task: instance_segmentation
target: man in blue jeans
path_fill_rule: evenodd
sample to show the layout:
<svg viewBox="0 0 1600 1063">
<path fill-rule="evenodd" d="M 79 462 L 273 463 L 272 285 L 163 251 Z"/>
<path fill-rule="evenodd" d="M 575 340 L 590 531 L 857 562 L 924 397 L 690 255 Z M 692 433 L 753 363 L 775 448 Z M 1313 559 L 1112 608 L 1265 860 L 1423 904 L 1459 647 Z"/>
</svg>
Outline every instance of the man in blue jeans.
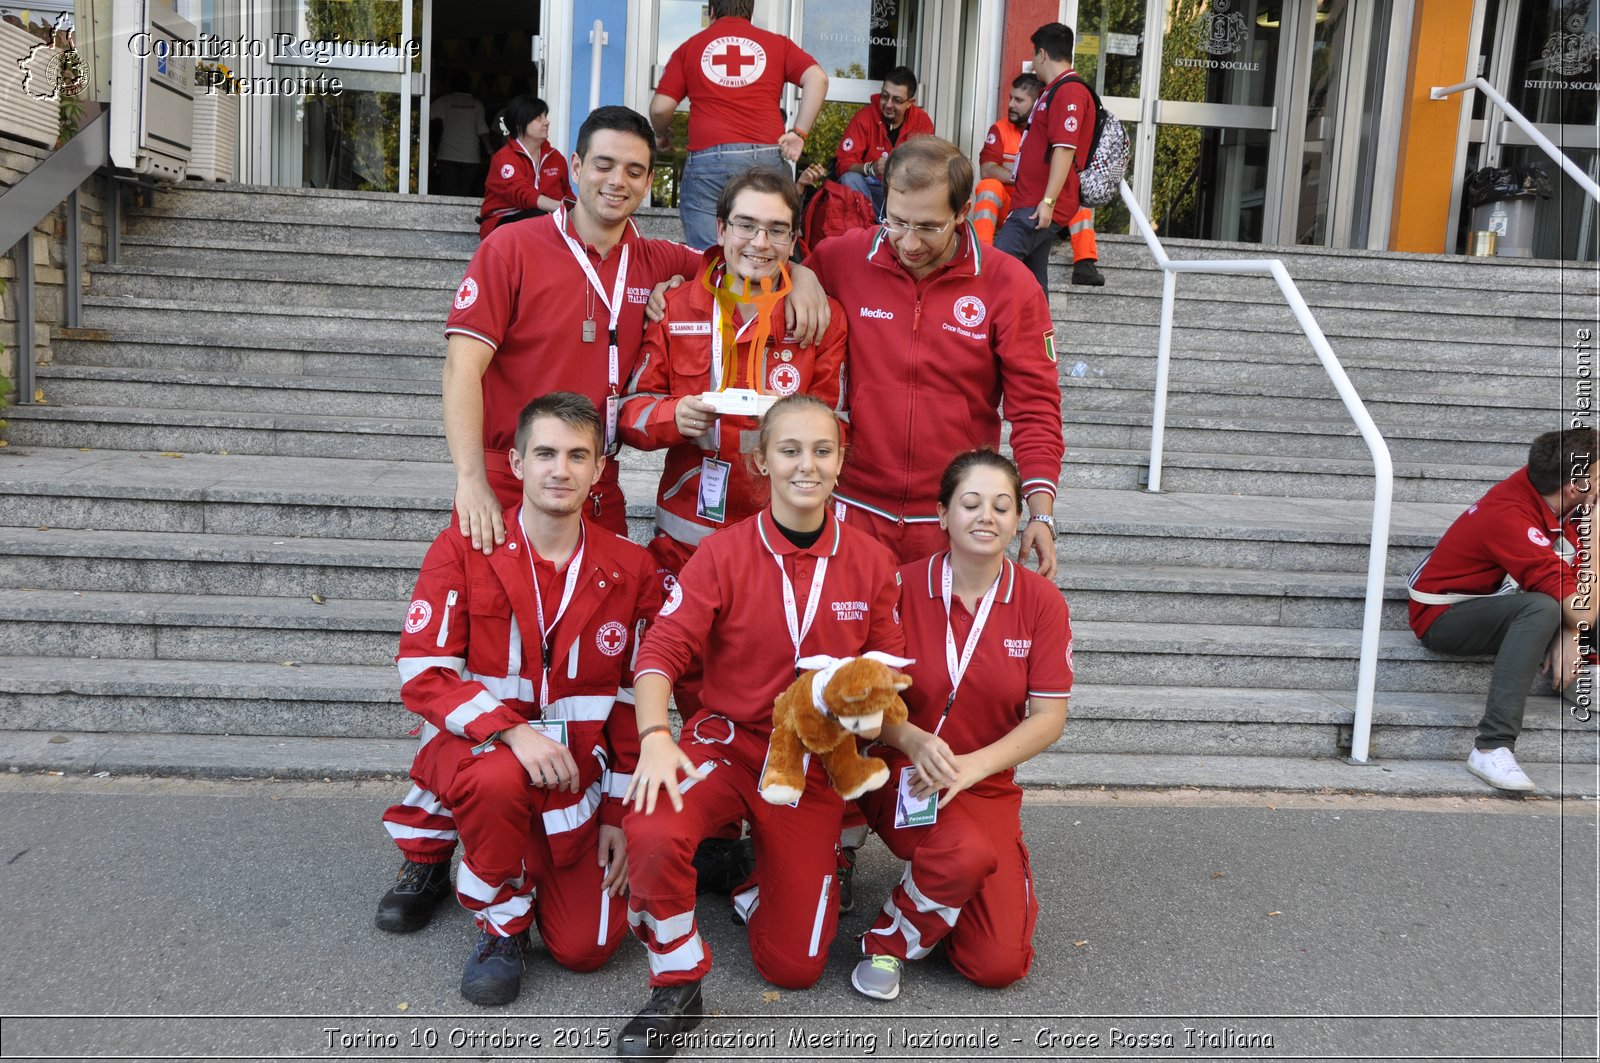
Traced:
<svg viewBox="0 0 1600 1063">
<path fill-rule="evenodd" d="M 650 107 L 650 117 L 661 152 L 673 150 L 671 122 L 680 99 L 689 98 L 688 156 L 678 199 L 686 244 L 703 249 L 717 241 L 716 205 L 724 185 L 735 175 L 757 165 L 773 166 L 798 159 L 827 93 L 828 77 L 814 59 L 789 38 L 756 28 L 749 22 L 755 0 L 709 0 L 713 22 L 676 49 L 666 63 Z M 793 123 L 786 128 L 780 103 L 785 83 L 799 85 L 803 94 Z"/>
</svg>

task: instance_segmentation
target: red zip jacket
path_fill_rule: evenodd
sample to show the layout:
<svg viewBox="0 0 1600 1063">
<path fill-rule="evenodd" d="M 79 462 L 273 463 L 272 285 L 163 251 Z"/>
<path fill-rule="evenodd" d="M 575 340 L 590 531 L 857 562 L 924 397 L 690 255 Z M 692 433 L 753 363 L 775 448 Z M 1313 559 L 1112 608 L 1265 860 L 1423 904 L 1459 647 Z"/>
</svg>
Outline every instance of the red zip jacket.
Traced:
<svg viewBox="0 0 1600 1063">
<path fill-rule="evenodd" d="M 800 657 L 817 654 L 844 657 L 875 649 L 903 657 L 903 635 L 898 614 L 899 587 L 893 554 L 865 533 L 842 524 L 828 513 L 819 541 L 804 551 L 791 544 L 773 524 L 770 508 L 756 516 L 708 537 L 687 563 L 647 634 L 636 664 L 636 676 L 655 671 L 675 683 L 692 660 L 702 660 L 705 678 L 702 700 L 705 712 L 720 714 L 762 735 L 770 734 L 772 702 L 796 677 L 796 655 L 785 616 L 783 584 L 773 552 L 777 554 L 794 587 L 797 622 L 802 624 L 817 562 L 826 557 L 828 564 L 813 623 L 802 640 Z"/>
<path fill-rule="evenodd" d="M 619 432 L 622 442 L 641 450 L 669 449 L 657 497 L 656 525 L 673 539 L 692 547 L 721 526 L 730 526 L 754 515 L 766 499 L 746 461 L 758 441 L 758 418 L 723 415 L 716 430 L 696 439 L 687 439 L 676 429 L 675 413 L 679 398 L 711 390 L 712 329 L 718 313 L 715 298 L 701 281 L 707 274 L 714 285 L 724 276 L 720 247 L 707 250 L 705 271 L 667 294 L 665 319 L 648 325 L 636 371 L 622 405 Z M 820 344 L 800 348 L 784 330 L 785 300 L 779 298 L 769 315 L 767 339 L 755 362 L 755 379 L 751 380 L 749 359 L 754 323 L 741 327 L 732 361 L 733 379 L 723 384 L 777 395 L 810 394 L 842 413 L 842 381 L 847 329 L 842 307 L 830 300 L 832 318 Z M 729 463 L 726 515 L 721 523 L 697 517 L 702 459 L 713 456 Z"/>
<path fill-rule="evenodd" d="M 869 103 L 861 107 L 852 118 L 846 129 L 836 152 L 836 174 L 844 174 L 850 167 L 866 163 L 875 163 L 899 145 L 916 136 L 934 134 L 934 127 L 929 114 L 914 104 L 906 112 L 897 139 L 891 142 L 887 125 L 884 121 L 880 107 L 880 94 L 873 94 Z"/>
<path fill-rule="evenodd" d="M 568 179 L 568 168 L 564 157 L 547 142 L 543 146 L 538 160 L 534 160 L 520 140 L 512 137 L 491 159 L 485 185 L 485 195 L 481 210 L 480 239 L 486 237 L 502 216 L 519 211 L 537 209 L 540 194 L 560 202 L 574 197 Z"/>
<path fill-rule="evenodd" d="M 1562 602 L 1577 590 L 1575 562 L 1580 545 L 1575 520 L 1558 517 L 1531 482 L 1525 467 L 1495 486 L 1457 518 L 1431 553 L 1414 570 L 1408 583 L 1416 590 L 1433 594 L 1491 595 L 1497 592 L 1508 574 L 1523 591 L 1544 593 Z M 1409 602 L 1411 628 L 1420 639 L 1448 605 L 1427 605 L 1413 600 Z"/>
<path fill-rule="evenodd" d="M 570 603 L 551 633 L 550 702 L 539 710 L 541 649 L 532 570 L 516 509 L 505 511 L 507 542 L 487 557 L 471 548 L 452 525 L 438 536 L 425 557 L 406 617 L 397 660 L 403 705 L 423 718 L 420 747 L 411 771 L 415 781 L 435 794 L 447 793 L 457 767 L 469 749 L 503 729 L 531 719 L 565 719 L 568 723 L 568 745 L 580 769 L 580 793 L 548 792 L 546 827 L 554 847 L 558 842 L 549 811 L 567 807 L 566 828 L 575 835 L 591 822 L 597 806 L 606 825 L 621 825 L 622 799 L 638 756 L 637 727 L 631 709 L 634 659 L 643 627 L 661 603 L 660 583 L 647 550 L 585 521 L 582 566 Z M 544 604 L 547 623 L 554 619 L 567 576 L 564 568 Z"/>
<path fill-rule="evenodd" d="M 1053 498 L 1061 474 L 1064 446 L 1053 329 L 1047 300 L 1027 267 L 1012 257 L 981 246 L 968 225 L 961 226 L 959 251 L 947 265 L 919 282 L 902 268 L 882 227 L 854 231 L 822 242 L 807 260 L 828 293 L 843 303 L 849 323 L 847 408 L 850 412 L 852 449 L 834 497 L 892 520 L 934 522 L 939 477 L 954 454 L 979 446 L 999 447 L 1001 399 L 1011 428 L 1010 446 L 1022 476 L 1024 495 L 1046 490 Z"/>
</svg>

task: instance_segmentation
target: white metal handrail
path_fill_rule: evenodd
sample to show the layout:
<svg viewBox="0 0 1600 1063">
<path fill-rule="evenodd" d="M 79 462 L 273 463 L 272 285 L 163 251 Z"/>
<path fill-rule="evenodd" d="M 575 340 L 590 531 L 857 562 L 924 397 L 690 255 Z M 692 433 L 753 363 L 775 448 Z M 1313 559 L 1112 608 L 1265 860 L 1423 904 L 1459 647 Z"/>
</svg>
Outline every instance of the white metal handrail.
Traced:
<svg viewBox="0 0 1600 1063">
<path fill-rule="evenodd" d="M 1276 283 L 1366 442 L 1374 462 L 1375 478 L 1371 537 L 1350 760 L 1364 764 L 1368 760 L 1393 490 L 1393 465 L 1387 445 L 1281 260 L 1275 259 L 1220 260 L 1173 260 L 1166 254 L 1145 213 L 1126 182 L 1121 183 L 1121 197 L 1163 275 L 1163 296 L 1158 347 L 1148 491 L 1160 491 L 1176 280 L 1179 273 L 1237 273 L 1270 275 Z"/>
<path fill-rule="evenodd" d="M 1600 186 L 1582 170 L 1484 78 L 1480 76 L 1469 81 L 1448 87 L 1433 87 L 1430 92 L 1430 99 L 1439 100 L 1467 89 L 1477 89 L 1498 106 L 1506 115 L 1517 126 L 1554 161 L 1592 198 L 1600 203 Z"/>
</svg>

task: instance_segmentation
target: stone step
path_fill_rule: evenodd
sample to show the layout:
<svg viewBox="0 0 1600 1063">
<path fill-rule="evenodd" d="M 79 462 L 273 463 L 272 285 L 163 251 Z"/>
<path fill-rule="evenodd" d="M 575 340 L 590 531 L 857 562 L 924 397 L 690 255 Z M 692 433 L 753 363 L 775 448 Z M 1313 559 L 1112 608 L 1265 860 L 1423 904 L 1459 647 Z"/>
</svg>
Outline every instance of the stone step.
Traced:
<svg viewBox="0 0 1600 1063">
<path fill-rule="evenodd" d="M 1305 247 L 1283 247 L 1235 242 L 1163 239 L 1163 246 L 1170 259 L 1281 259 L 1297 284 L 1308 281 L 1331 281 L 1385 288 L 1413 285 L 1451 289 L 1457 292 L 1570 291 L 1593 294 L 1597 288 L 1593 270 L 1583 264 L 1553 260 L 1494 258 Z M 1097 234 L 1101 269 L 1159 271 L 1141 236 Z M 1181 277 L 1179 284 L 1231 286 L 1246 282 L 1277 287 L 1265 278 L 1197 274 Z M 1061 245 L 1052 257 L 1052 266 L 1071 271 L 1070 253 Z"/>
<path fill-rule="evenodd" d="M 1354 691 L 1207 688 L 1086 684 L 1075 689 L 1066 732 L 1050 752 L 1313 758 L 1347 756 L 1354 715 Z M 1465 755 L 1471 748 L 1483 707 L 1482 693 L 1449 694 L 1381 690 L 1376 697 L 1368 755 L 1381 759 L 1431 759 Z M 1558 698 L 1541 696 L 1529 698 L 1517 753 L 1528 760 L 1594 764 L 1595 724 L 1583 725 L 1571 718 Z"/>
<path fill-rule="evenodd" d="M 1142 686 L 1154 679 L 1179 680 L 1190 687 L 1320 690 L 1355 689 L 1361 632 L 1355 628 L 1278 627 L 1236 624 L 1200 625 L 1126 620 L 1122 621 L 1087 621 L 1073 626 L 1075 674 L 1090 683 Z M 1448 658 L 1425 649 L 1407 628 L 1382 630 L 1377 681 L 1379 690 L 1424 690 L 1480 696 L 1487 690 L 1492 664 L 1488 659 Z"/>
<path fill-rule="evenodd" d="M 1336 330 L 1321 322 L 1333 353 L 1341 360 L 1350 355 L 1369 357 L 1435 355 L 1444 345 L 1466 365 L 1508 357 L 1548 357 L 1553 364 L 1561 352 L 1559 328 L 1550 325 L 1547 338 L 1528 334 L 1514 336 L 1441 338 L 1430 330 L 1431 323 L 1403 322 L 1391 328 L 1379 328 L 1356 317 Z M 1313 362 L 1317 356 L 1297 324 L 1249 326 L 1237 325 L 1228 317 L 1218 316 L 1208 319 L 1193 315 L 1174 319 L 1172 349 L 1235 350 L 1256 353 L 1276 353 L 1293 362 Z M 1157 350 L 1159 334 L 1157 323 L 1108 318 L 1096 319 L 1059 305 L 1061 296 L 1052 296 L 1052 312 L 1058 327 L 1057 355 L 1068 366 L 1075 361 L 1073 322 L 1085 322 L 1082 333 L 1088 342 Z"/>
<path fill-rule="evenodd" d="M 1351 459 L 1168 452 L 1163 455 L 1162 489 L 1194 494 L 1280 495 L 1287 498 L 1372 499 L 1374 487 L 1371 459 Z M 1505 474 L 1477 466 L 1394 462 L 1393 500 L 1465 504 L 1477 498 Z M 1067 487 L 1126 490 L 1147 486 L 1149 451 L 1078 448 L 1068 439 L 1065 478 Z"/>
<path fill-rule="evenodd" d="M 448 458 L 441 421 L 346 417 L 316 417 L 285 414 L 39 405 L 14 408 L 7 412 L 10 438 L 14 444 L 52 448 L 122 449 L 188 453 L 258 454 L 291 457 L 348 457 L 413 461 L 444 461 Z"/>
<path fill-rule="evenodd" d="M 126 406 L 136 409 L 205 410 L 270 414 L 291 411 L 303 417 L 357 416 L 392 420 L 423 421 L 441 417 L 440 381 L 263 374 L 210 373 L 110 367 L 40 366 L 37 377 L 48 401 L 66 406 Z"/>
<path fill-rule="evenodd" d="M 12 526 L 197 533 L 429 541 L 450 519 L 454 475 L 448 463 L 346 458 L 292 458 L 236 454 L 164 454 L 113 450 L 13 447 L 0 452 L 0 506 Z M 1366 572 L 1370 531 L 1370 502 L 1087 490 L 1063 492 L 1056 505 L 1061 564 L 1068 571 L 1079 565 L 1145 566 L 1151 563 L 1282 572 Z M 1396 503 L 1391 526 L 1388 572 L 1404 575 L 1467 504 L 1461 503 Z M 625 449 L 618 466 L 637 540 L 646 542 L 663 455 Z"/>
<path fill-rule="evenodd" d="M 99 774 L 215 779 L 380 780 L 401 786 L 416 748 L 416 739 L 274 737 L 182 734 L 64 733 L 47 731 L 0 731 L 0 765 L 23 772 L 59 771 L 74 777 Z M 1274 792 L 1318 801 L 1331 794 L 1403 797 L 1457 797 L 1482 801 L 1504 797 L 1464 769 L 1465 747 L 1450 749 L 1442 760 L 1372 759 L 1360 766 L 1330 757 L 1080 753 L 1064 741 L 1018 767 L 1018 781 L 1031 791 L 1100 789 Z M 1523 756 L 1519 762 L 1539 787 L 1538 798 L 1597 799 L 1594 769 Z"/>
<path fill-rule="evenodd" d="M 387 193 L 223 183 L 209 183 L 197 187 L 191 184 L 159 188 L 152 205 L 133 208 L 130 217 L 182 217 L 232 219 L 263 216 L 331 227 L 431 227 L 469 232 L 476 238 L 477 225 L 473 220 L 482 202 L 474 197 L 415 196 Z"/>
<path fill-rule="evenodd" d="M 200 301 L 164 298 L 149 299 L 126 296 L 84 296 L 82 317 L 85 327 L 107 331 L 158 334 L 164 328 L 173 328 L 185 334 L 226 336 L 235 331 L 254 331 L 260 335 L 312 338 L 317 336 L 422 345 L 431 341 L 443 347 L 445 309 L 415 308 L 384 310 L 362 308 L 354 312 L 336 308 L 279 306 L 251 311 L 250 326 L 242 326 L 236 309 Z"/>
<path fill-rule="evenodd" d="M 1064 557 L 1055 580 L 1065 593 L 1074 622 L 1113 622 L 1132 617 L 1151 617 L 1172 624 L 1272 626 L 1290 628 L 1359 628 L 1363 621 L 1366 581 L 1364 572 L 1260 571 L 1237 568 L 1205 568 L 1192 565 L 1093 565 L 1073 560 L 1070 539 L 1060 547 Z M 1405 577 L 1395 574 L 1387 579 L 1382 625 L 1392 630 L 1405 629 L 1408 615 Z"/>
<path fill-rule="evenodd" d="M 136 531 L 0 528 L 0 586 L 22 589 L 112 591 L 141 594 L 179 593 L 301 598 L 406 600 L 413 586 L 427 543 L 418 541 L 301 538 Z"/>
<path fill-rule="evenodd" d="M 1548 353 L 1517 359 L 1504 358 L 1470 365 L 1435 359 L 1341 357 L 1341 364 L 1361 395 L 1375 394 L 1468 396 L 1506 398 L 1536 406 L 1551 402 L 1573 404 L 1583 394 L 1592 399 L 1592 390 L 1579 389 L 1575 359 L 1558 360 Z M 1169 386 L 1175 389 L 1186 384 L 1211 386 L 1225 384 L 1267 386 L 1333 396 L 1331 378 L 1308 347 L 1303 358 L 1290 361 L 1278 353 L 1203 350 L 1191 347 L 1174 354 L 1169 365 Z M 1106 384 L 1152 390 L 1155 382 L 1156 354 L 1153 348 L 1089 343 L 1076 343 L 1076 360 L 1084 361 L 1083 377 L 1072 377 L 1074 361 L 1062 360 L 1062 372 L 1066 386 Z"/>
<path fill-rule="evenodd" d="M 460 279 L 459 271 L 422 283 L 397 278 L 385 270 L 350 275 L 339 281 L 271 273 L 255 262 L 249 276 L 190 267 L 175 274 L 168 266 L 146 264 L 93 267 L 90 288 L 97 296 L 138 298 L 143 300 L 180 299 L 191 302 L 200 301 L 239 310 L 252 307 L 317 307 L 377 310 L 434 308 L 441 323 L 449 313 L 451 298 Z"/>
<path fill-rule="evenodd" d="M 1309 306 L 1314 318 L 1338 352 L 1338 336 L 1402 336 L 1423 338 L 1436 343 L 1470 341 L 1481 344 L 1500 340 L 1525 344 L 1540 340 L 1559 346 L 1565 334 L 1559 325 L 1563 303 L 1559 295 L 1534 305 L 1486 292 L 1457 306 L 1422 304 L 1415 306 L 1366 305 L 1353 295 L 1347 298 L 1326 298 Z M 1174 310 L 1175 333 L 1209 328 L 1262 330 L 1278 333 L 1299 333 L 1299 324 L 1282 298 L 1261 299 L 1236 292 L 1221 293 L 1177 299 Z M 1113 322 L 1154 328 L 1160 323 L 1161 299 L 1159 287 L 1148 291 L 1097 290 L 1089 307 L 1077 293 L 1052 293 L 1052 308 L 1057 319 Z M 1569 316 L 1583 311 L 1567 302 Z"/>
<path fill-rule="evenodd" d="M 398 704 L 393 666 L 322 665 L 229 661 L 190 662 L 13 656 L 0 666 L 0 727 L 13 731 L 299 736 L 311 726 L 321 738 L 402 739 L 418 720 Z M 1043 756 L 1093 753 L 1191 756 L 1332 757 L 1341 753 L 1341 731 L 1354 716 L 1340 695 L 1318 691 L 1083 685 L 1074 697 L 1072 718 L 1064 737 Z M 1377 700 L 1371 756 L 1393 760 L 1426 759 L 1464 755 L 1480 710 L 1473 698 L 1426 693 L 1386 693 Z M 1552 698 L 1530 698 L 1518 752 L 1531 762 L 1593 763 L 1594 725 L 1577 725 Z M 1049 765 L 1032 764 L 1030 775 Z"/>
<path fill-rule="evenodd" d="M 104 330 L 60 329 L 51 339 L 54 366 L 85 366 L 254 375 L 275 374 L 438 382 L 441 375 L 445 346 L 442 335 L 430 344 L 388 345 L 352 340 L 342 342 L 308 337 L 254 337 L 225 342 L 218 337 L 131 335 L 112 335 Z"/>
<path fill-rule="evenodd" d="M 128 235 L 122 239 L 123 260 L 181 275 L 191 270 L 224 275 L 242 260 L 248 260 L 252 270 L 266 276 L 291 276 L 314 281 L 345 284 L 353 278 L 381 276 L 389 281 L 453 289 L 461 279 L 470 258 L 470 249 L 452 250 L 409 249 L 403 254 L 382 254 L 331 242 L 320 245 L 297 245 L 278 243 L 253 243 L 219 247 L 199 241 L 189 242 L 171 235 L 162 238 Z"/>
<path fill-rule="evenodd" d="M 402 739 L 419 720 L 399 704 L 394 666 L 300 665 L 261 662 L 144 660 L 35 657 L 0 657 L 0 725 L 9 730 L 31 730 L 386 738 Z"/>
<path fill-rule="evenodd" d="M 164 214 L 133 214 L 126 219 L 127 234 L 158 241 L 221 247 L 261 244 L 318 249 L 330 243 L 358 246 L 370 252 L 406 255 L 417 249 L 432 253 L 447 253 L 469 258 L 479 243 L 475 228 L 471 231 L 440 228 L 398 228 L 384 223 L 356 228 L 290 218 L 248 217 L 238 219 L 197 217 L 180 214 L 177 208 Z"/>
<path fill-rule="evenodd" d="M 1326 421 L 1253 416 L 1189 416 L 1168 410 L 1163 447 L 1170 453 L 1191 452 L 1318 457 L 1360 460 L 1371 454 L 1349 419 Z M 1515 468 L 1527 459 L 1526 425 L 1544 420 L 1559 424 L 1559 412 L 1525 420 L 1518 428 L 1483 429 L 1484 436 L 1525 437 L 1462 439 L 1469 431 L 1464 427 L 1413 427 L 1397 425 L 1375 417 L 1393 460 L 1411 463 L 1437 462 L 1476 463 L 1497 468 Z M 1149 450 L 1151 434 L 1147 415 L 1093 411 L 1069 411 L 1066 416 L 1065 437 L 1081 447 Z"/>
<path fill-rule="evenodd" d="M 421 422 L 438 416 L 439 379 L 371 378 L 66 365 L 40 366 L 37 379 L 48 403 L 65 407 L 129 407 L 147 413 L 161 409 L 269 414 L 292 410 L 300 418 L 358 417 Z M 1258 454 L 1296 453 L 1311 457 L 1358 458 L 1367 452 L 1342 404 L 1336 400 L 1250 394 L 1251 385 L 1219 385 L 1217 393 L 1174 390 L 1169 396 L 1167 448 L 1175 452 Z M 1514 466 L 1526 453 L 1526 425 L 1562 416 L 1559 410 L 1523 410 L 1510 403 L 1486 409 L 1475 401 L 1434 404 L 1387 401 L 1373 397 L 1367 408 L 1389 440 L 1392 455 L 1399 461 L 1478 461 L 1496 466 Z M 1127 389 L 1069 385 L 1064 401 L 1067 438 L 1078 446 L 1140 450 L 1149 446 L 1150 397 Z"/>
<path fill-rule="evenodd" d="M 333 665 L 391 665 L 405 612 L 405 600 L 325 599 L 215 595 L 128 593 L 117 591 L 13 590 L 0 601 L 0 643 L 17 656 L 137 659 L 180 661 L 238 661 Z"/>
</svg>

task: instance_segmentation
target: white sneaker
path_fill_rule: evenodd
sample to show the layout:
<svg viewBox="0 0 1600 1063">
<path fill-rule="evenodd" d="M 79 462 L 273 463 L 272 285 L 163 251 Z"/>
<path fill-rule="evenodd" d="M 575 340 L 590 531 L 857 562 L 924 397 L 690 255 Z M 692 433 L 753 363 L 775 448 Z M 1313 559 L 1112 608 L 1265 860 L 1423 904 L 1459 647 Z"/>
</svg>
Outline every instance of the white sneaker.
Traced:
<svg viewBox="0 0 1600 1063">
<path fill-rule="evenodd" d="M 1530 791 L 1536 789 L 1535 785 L 1520 767 L 1511 749 L 1507 747 L 1498 747 L 1490 750 L 1473 749 L 1467 761 L 1468 770 L 1492 786 L 1500 789 L 1516 791 Z"/>
<path fill-rule="evenodd" d="M 851 980 L 854 987 L 863 994 L 881 1000 L 893 1000 L 899 995 L 902 961 L 895 957 L 887 955 L 873 955 L 859 962 L 852 974 Z"/>
</svg>

